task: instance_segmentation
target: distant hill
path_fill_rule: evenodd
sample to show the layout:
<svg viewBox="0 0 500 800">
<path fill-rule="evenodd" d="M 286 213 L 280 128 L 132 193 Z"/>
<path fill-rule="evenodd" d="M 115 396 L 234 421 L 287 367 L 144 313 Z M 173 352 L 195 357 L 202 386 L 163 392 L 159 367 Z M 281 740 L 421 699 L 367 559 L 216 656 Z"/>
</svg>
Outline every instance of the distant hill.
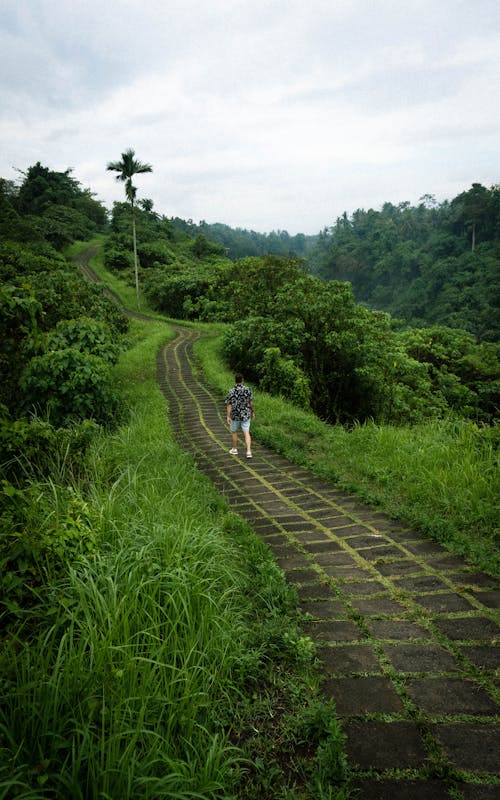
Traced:
<svg viewBox="0 0 500 800">
<path fill-rule="evenodd" d="M 439 324 L 469 330 L 481 340 L 498 342 L 500 334 L 500 185 L 488 189 L 475 182 L 471 189 L 440 205 L 429 195 L 423 197 L 418 205 L 385 203 L 380 211 L 359 209 L 350 218 L 345 214 L 331 227 L 323 230 L 308 255 L 308 266 L 312 273 L 326 280 L 350 281 L 356 300 L 374 309 L 383 310 L 411 325 L 420 326 Z"/>
<path fill-rule="evenodd" d="M 233 260 L 249 256 L 278 255 L 305 258 L 317 242 L 319 236 L 307 236 L 301 233 L 292 236 L 285 230 L 273 231 L 269 233 L 260 233 L 250 230 L 239 228 L 235 229 L 221 223 L 210 224 L 202 221 L 197 225 L 191 221 L 187 222 L 178 218 L 173 218 L 171 221 L 176 229 L 194 236 L 201 234 L 223 247 L 227 257 Z"/>
</svg>

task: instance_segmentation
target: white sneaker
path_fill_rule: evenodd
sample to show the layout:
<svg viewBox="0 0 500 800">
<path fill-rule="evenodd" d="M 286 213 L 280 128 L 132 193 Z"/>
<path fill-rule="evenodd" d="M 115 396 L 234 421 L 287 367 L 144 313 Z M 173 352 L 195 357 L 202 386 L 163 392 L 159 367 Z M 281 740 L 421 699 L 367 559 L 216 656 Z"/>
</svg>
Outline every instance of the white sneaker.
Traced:
<svg viewBox="0 0 500 800">
<path fill-rule="evenodd" d="M 236 455 L 238 454 L 238 450 L 234 448 L 231 448 L 229 452 L 232 455 Z"/>
<path fill-rule="evenodd" d="M 247 459 L 248 458 L 252 458 L 252 454 L 249 450 L 246 454 Z"/>
</svg>

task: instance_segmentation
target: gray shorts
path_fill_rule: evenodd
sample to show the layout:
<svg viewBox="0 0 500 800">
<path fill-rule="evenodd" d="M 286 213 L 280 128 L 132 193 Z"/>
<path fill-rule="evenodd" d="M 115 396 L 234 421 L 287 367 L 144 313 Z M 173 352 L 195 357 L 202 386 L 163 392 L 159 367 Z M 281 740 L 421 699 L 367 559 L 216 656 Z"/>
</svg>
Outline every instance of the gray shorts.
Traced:
<svg viewBox="0 0 500 800">
<path fill-rule="evenodd" d="M 238 420 L 230 420 L 230 431 L 235 432 L 239 431 L 248 432 L 250 429 L 250 419 L 244 421 Z"/>
</svg>

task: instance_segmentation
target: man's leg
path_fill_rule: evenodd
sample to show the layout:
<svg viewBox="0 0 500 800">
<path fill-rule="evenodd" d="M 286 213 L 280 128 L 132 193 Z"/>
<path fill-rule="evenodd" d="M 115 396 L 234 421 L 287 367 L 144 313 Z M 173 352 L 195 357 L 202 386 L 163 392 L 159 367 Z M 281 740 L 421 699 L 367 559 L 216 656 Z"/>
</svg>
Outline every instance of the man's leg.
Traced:
<svg viewBox="0 0 500 800">
<path fill-rule="evenodd" d="M 244 436 L 246 448 L 247 453 L 251 453 L 251 436 L 249 431 L 244 431 Z"/>
</svg>

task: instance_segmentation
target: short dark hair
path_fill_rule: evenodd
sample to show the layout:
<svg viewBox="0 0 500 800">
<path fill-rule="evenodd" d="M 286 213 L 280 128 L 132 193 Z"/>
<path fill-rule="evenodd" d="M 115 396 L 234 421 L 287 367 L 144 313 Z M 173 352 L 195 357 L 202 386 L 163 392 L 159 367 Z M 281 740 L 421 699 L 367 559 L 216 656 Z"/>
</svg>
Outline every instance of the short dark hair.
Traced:
<svg viewBox="0 0 500 800">
<path fill-rule="evenodd" d="M 240 384 L 238 383 L 242 383 L 244 378 L 243 374 L 238 372 L 235 376 L 235 383 Z"/>
</svg>

